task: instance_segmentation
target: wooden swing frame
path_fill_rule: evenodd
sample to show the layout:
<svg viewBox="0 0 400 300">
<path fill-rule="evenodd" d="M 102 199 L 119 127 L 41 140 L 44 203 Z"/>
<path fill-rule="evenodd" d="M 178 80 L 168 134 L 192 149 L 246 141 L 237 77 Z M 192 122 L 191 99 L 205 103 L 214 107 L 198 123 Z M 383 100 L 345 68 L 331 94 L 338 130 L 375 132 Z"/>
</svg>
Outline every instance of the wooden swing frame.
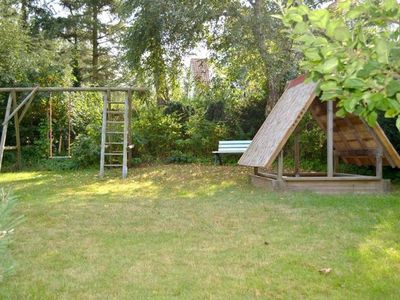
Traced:
<svg viewBox="0 0 400 300">
<path fill-rule="evenodd" d="M 128 95 L 132 95 L 133 92 L 146 92 L 148 89 L 141 87 L 44 87 L 37 86 L 33 87 L 10 87 L 0 88 L 0 93 L 9 93 L 4 118 L 1 125 L 3 126 L 0 141 L 0 170 L 1 172 L 4 153 L 5 150 L 17 150 L 16 166 L 19 170 L 22 161 L 21 152 L 20 124 L 29 109 L 31 104 L 33 101 L 36 94 L 41 92 L 48 93 L 61 92 L 59 93 L 82 92 L 101 92 L 105 98 L 112 92 L 124 92 Z M 14 119 L 15 132 L 16 138 L 16 146 L 6 146 L 6 141 L 8 126 L 12 119 Z M 124 154 L 124 163 L 125 176 L 126 178 L 127 162 L 131 154 L 130 150 L 125 156 Z M 30 93 L 18 104 L 17 97 L 17 93 L 26 93 L 26 92 Z M 131 135 L 127 133 L 129 139 Z M 103 161 L 100 165 L 104 165 Z"/>
</svg>

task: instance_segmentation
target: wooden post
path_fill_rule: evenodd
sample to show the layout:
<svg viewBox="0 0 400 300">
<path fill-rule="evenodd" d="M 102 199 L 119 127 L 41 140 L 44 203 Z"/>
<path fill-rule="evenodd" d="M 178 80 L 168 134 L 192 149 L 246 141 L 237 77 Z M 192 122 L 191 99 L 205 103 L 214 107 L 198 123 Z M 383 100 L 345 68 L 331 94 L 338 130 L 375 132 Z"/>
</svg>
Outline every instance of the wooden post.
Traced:
<svg viewBox="0 0 400 300">
<path fill-rule="evenodd" d="M 108 101 L 109 91 L 105 92 L 107 93 L 103 93 L 103 108 L 102 125 L 101 144 L 101 148 L 100 167 L 100 171 L 99 175 L 100 177 L 104 177 L 105 154 L 106 134 L 107 123 L 107 119 Z"/>
<path fill-rule="evenodd" d="M 258 167 L 254 167 L 254 173 L 255 175 L 259 175 L 259 168 Z"/>
<path fill-rule="evenodd" d="M 6 122 L 8 123 L 11 119 L 26 103 L 31 100 L 31 99 L 39 88 L 38 86 L 36 87 L 35 87 L 27 97 L 18 105 L 16 109 L 14 109 L 12 113 L 3 121 L 3 126 Z M 22 120 L 23 115 L 21 115 L 20 118 Z M 23 114 L 25 114 L 24 111 Z"/>
<path fill-rule="evenodd" d="M 16 146 L 17 156 L 16 165 L 17 169 L 20 169 L 22 165 L 21 164 L 21 150 L 20 131 L 20 122 L 19 115 L 17 112 L 14 116 L 16 142 Z M 14 111 L 17 107 L 17 101 L 16 92 L 12 90 L 11 95 L 12 95 L 13 107 Z"/>
<path fill-rule="evenodd" d="M 128 92 L 128 104 L 129 102 L 128 111 L 128 167 L 131 167 L 132 159 L 132 150 L 133 152 L 132 143 L 132 93 L 130 89 Z"/>
<path fill-rule="evenodd" d="M 123 141 L 123 154 L 122 173 L 122 177 L 124 180 L 127 176 L 128 170 L 127 164 L 128 156 L 127 150 L 128 152 L 128 146 L 129 118 L 129 92 L 126 92 L 124 111 L 124 120 Z"/>
<path fill-rule="evenodd" d="M 296 177 L 299 177 L 300 171 L 300 131 L 298 127 L 295 132 L 294 147 L 294 173 Z"/>
<path fill-rule="evenodd" d="M 328 101 L 327 104 L 327 176 L 329 177 L 333 177 L 334 173 L 333 169 L 333 116 L 333 101 Z"/>
<path fill-rule="evenodd" d="M 279 182 L 282 182 L 283 180 L 283 150 L 281 150 L 280 154 L 279 152 L 278 163 L 278 167 L 277 178 Z"/>
<path fill-rule="evenodd" d="M 6 120 L 7 121 L 3 122 L 3 126 L 2 133 L 0 141 L 0 172 L 1 170 L 3 157 L 5 148 L 6 138 L 9 120 L 10 113 L 12 101 L 12 93 L 10 92 L 7 104 L 6 109 L 4 120 Z"/>
<path fill-rule="evenodd" d="M 50 94 L 49 101 L 49 157 L 52 158 L 53 156 L 53 138 L 52 121 L 52 94 Z"/>
<path fill-rule="evenodd" d="M 377 144 L 376 159 L 376 176 L 378 179 L 382 179 L 383 175 L 383 162 L 382 164 L 383 149 L 382 145 L 379 143 Z"/>
</svg>

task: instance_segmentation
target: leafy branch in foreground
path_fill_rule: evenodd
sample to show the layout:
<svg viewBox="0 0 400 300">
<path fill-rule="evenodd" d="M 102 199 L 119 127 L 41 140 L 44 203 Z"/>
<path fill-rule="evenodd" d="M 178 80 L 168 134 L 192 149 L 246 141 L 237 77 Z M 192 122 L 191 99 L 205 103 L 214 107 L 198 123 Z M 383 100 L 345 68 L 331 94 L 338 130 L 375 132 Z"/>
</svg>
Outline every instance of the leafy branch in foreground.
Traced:
<svg viewBox="0 0 400 300">
<path fill-rule="evenodd" d="M 9 252 L 8 248 L 14 229 L 22 220 L 23 216 L 15 217 L 12 212 L 16 204 L 16 197 L 12 195 L 10 190 L 0 189 L 0 282 L 2 282 L 6 276 L 7 276 L 12 272 L 13 268 L 13 261 Z"/>
<path fill-rule="evenodd" d="M 336 115 L 343 116 L 350 112 L 362 117 L 373 127 L 376 123 L 379 111 L 384 112 L 386 118 L 397 118 L 396 126 L 400 131 L 400 49 L 399 45 L 400 33 L 400 6 L 396 0 L 365 1 L 343 0 L 332 5 L 327 9 L 310 10 L 306 5 L 291 5 L 285 10 L 283 18 L 284 23 L 291 31 L 291 35 L 295 43 L 304 56 L 302 67 L 308 74 L 310 79 L 318 82 L 322 101 L 333 100 L 338 100 L 337 104 L 339 108 Z"/>
</svg>

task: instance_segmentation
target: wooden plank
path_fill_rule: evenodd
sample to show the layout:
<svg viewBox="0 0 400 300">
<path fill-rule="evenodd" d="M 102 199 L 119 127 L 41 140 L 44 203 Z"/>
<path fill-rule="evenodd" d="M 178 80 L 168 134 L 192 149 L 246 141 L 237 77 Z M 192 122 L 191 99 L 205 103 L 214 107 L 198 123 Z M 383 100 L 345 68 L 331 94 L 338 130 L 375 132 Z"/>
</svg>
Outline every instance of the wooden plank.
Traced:
<svg viewBox="0 0 400 300">
<path fill-rule="evenodd" d="M 49 157 L 52 158 L 53 156 L 53 138 L 52 121 L 52 96 L 50 93 L 49 102 Z"/>
<path fill-rule="evenodd" d="M 283 150 L 282 150 L 279 155 L 278 160 L 278 168 L 277 177 L 278 181 L 282 181 L 283 173 L 284 166 L 283 165 Z"/>
<path fill-rule="evenodd" d="M 18 105 L 8 117 L 8 118 L 3 121 L 3 125 L 7 122 L 9 122 L 14 115 L 32 98 L 38 89 L 39 88 L 38 86 L 34 88 L 22 102 Z"/>
<path fill-rule="evenodd" d="M 149 90 L 144 87 L 41 87 L 37 89 L 37 92 L 99 92 L 116 91 L 125 92 L 129 91 L 136 92 L 144 92 Z M 33 91 L 36 87 L 16 87 L 14 88 L 0 88 L 0 92 L 11 92 L 13 89 L 17 92 L 29 92 Z"/>
<path fill-rule="evenodd" d="M 255 136 L 252 142 L 246 151 L 241 157 L 239 161 L 240 165 L 255 167 L 264 167 L 269 168 L 283 147 L 316 96 L 315 93 L 316 83 L 301 83 L 286 90 L 268 116 Z"/>
<path fill-rule="evenodd" d="M 128 168 L 130 168 L 132 163 L 133 147 L 131 147 L 132 143 L 132 92 L 128 90 L 128 125 L 129 123 L 128 128 Z"/>
<path fill-rule="evenodd" d="M 329 177 L 333 177 L 334 170 L 333 161 L 333 118 L 334 120 L 333 112 L 333 101 L 328 101 L 327 104 L 327 176 Z"/>
<path fill-rule="evenodd" d="M 2 167 L 2 163 L 5 147 L 6 139 L 8 126 L 9 122 L 7 121 L 3 126 L 2 133 L 0 141 L 0 172 Z M 6 108 L 5 116 L 4 119 L 7 120 L 8 120 L 9 119 L 12 102 L 12 96 L 11 92 L 10 92 Z"/>
<path fill-rule="evenodd" d="M 129 124 L 129 96 L 127 92 L 126 94 L 125 100 L 124 117 L 124 122 L 123 143 L 123 150 L 122 177 L 124 180 L 127 176 L 128 172 L 127 160 L 128 142 L 128 134 L 129 128 L 128 130 Z"/>
<path fill-rule="evenodd" d="M 20 169 L 22 166 L 21 148 L 20 133 L 20 120 L 19 115 L 17 112 L 14 116 L 15 135 L 16 139 L 16 144 L 17 156 L 16 165 L 17 169 Z M 16 92 L 12 90 L 11 95 L 12 95 L 13 107 L 14 111 L 17 107 L 17 101 Z"/>
<path fill-rule="evenodd" d="M 383 167 L 382 160 L 383 152 L 383 148 L 381 144 L 379 144 L 376 153 L 376 177 L 380 179 L 382 179 L 383 173 Z"/>
<path fill-rule="evenodd" d="M 300 168 L 300 130 L 298 127 L 295 131 L 294 146 L 294 172 L 295 176 L 299 176 Z"/>
<path fill-rule="evenodd" d="M 107 115 L 108 103 L 109 91 L 105 92 L 107 93 L 103 93 L 103 109 L 102 124 L 101 143 L 100 167 L 100 171 L 99 175 L 100 177 L 104 177 L 105 157 L 105 148 L 106 140 L 107 120 Z"/>
<path fill-rule="evenodd" d="M 32 95 L 32 97 L 30 99 L 26 104 L 22 112 L 21 111 L 20 119 L 19 117 L 20 121 L 21 122 L 28 110 L 34 98 L 34 95 Z"/>
</svg>

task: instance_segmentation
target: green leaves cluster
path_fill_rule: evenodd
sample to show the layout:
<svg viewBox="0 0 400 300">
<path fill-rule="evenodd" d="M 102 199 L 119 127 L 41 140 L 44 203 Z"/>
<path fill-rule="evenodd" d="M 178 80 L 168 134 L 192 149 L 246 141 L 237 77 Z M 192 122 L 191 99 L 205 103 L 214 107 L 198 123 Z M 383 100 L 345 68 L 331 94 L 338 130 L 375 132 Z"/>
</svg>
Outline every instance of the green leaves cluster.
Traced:
<svg viewBox="0 0 400 300">
<path fill-rule="evenodd" d="M 307 72 L 310 79 L 318 82 L 322 101 L 337 100 L 339 109 L 336 115 L 341 116 L 351 113 L 361 116 L 373 127 L 376 123 L 378 112 L 382 110 L 387 118 L 397 118 L 397 126 L 400 131 L 400 6 L 396 0 L 381 0 L 377 1 L 369 0 L 360 1 L 344 0 L 331 5 L 327 8 L 312 10 L 302 4 L 291 5 L 286 10 L 283 17 L 284 24 L 290 29 L 290 33 L 296 45 L 304 57 L 301 66 Z"/>
</svg>

